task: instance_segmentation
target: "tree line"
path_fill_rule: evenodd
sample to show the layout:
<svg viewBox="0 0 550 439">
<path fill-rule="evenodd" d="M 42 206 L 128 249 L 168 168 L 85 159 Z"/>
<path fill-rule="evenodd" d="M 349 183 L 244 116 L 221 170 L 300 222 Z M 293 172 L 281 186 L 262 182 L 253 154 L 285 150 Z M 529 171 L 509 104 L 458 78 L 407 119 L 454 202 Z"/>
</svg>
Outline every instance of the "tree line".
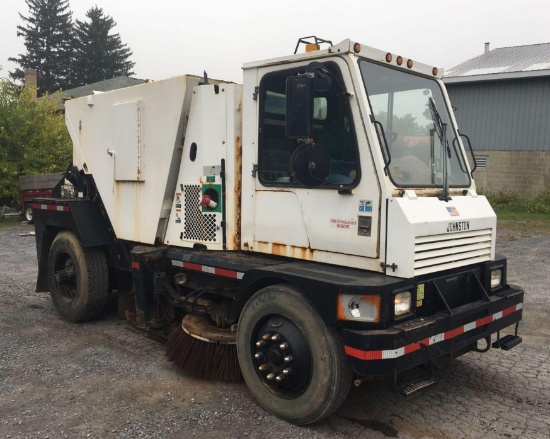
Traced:
<svg viewBox="0 0 550 439">
<path fill-rule="evenodd" d="M 0 80 L 0 207 L 4 205 L 16 205 L 19 195 L 19 176 L 66 171 L 71 162 L 72 146 L 70 138 L 64 122 L 64 115 L 59 113 L 59 99 L 45 99 L 37 100 L 31 91 L 6 80 Z"/>
<path fill-rule="evenodd" d="M 132 70 L 135 64 L 130 59 L 132 52 L 127 45 L 122 43 L 120 35 L 112 31 L 117 22 L 96 5 L 87 11 L 84 20 L 73 20 L 68 0 L 25 0 L 29 10 L 28 15 L 19 14 L 24 24 L 17 26 L 17 35 L 24 38 L 26 53 L 8 59 L 19 66 L 10 74 L 11 80 L 23 80 L 25 69 L 35 69 L 38 74 L 38 94 L 53 93 L 59 90 L 64 90 L 123 75 L 130 76 L 134 74 Z"/>
<path fill-rule="evenodd" d="M 60 95 L 52 95 L 53 99 L 36 99 L 33 91 L 12 81 L 23 80 L 25 69 L 36 69 L 38 78 L 38 92 L 39 96 L 123 75 L 132 76 L 134 64 L 130 59 L 132 52 L 121 40 L 120 34 L 113 32 L 116 22 L 96 5 L 88 10 L 85 19 L 73 21 L 68 0 L 25 0 L 29 10 L 27 15 L 20 14 L 23 23 L 17 27 L 17 34 L 24 38 L 26 52 L 15 58 L 9 58 L 19 66 L 10 74 L 11 80 L 0 78 L 0 205 L 16 205 L 18 197 L 18 176 L 65 171 L 71 162 L 72 144 L 64 122 L 64 116 L 59 111 Z"/>
</svg>

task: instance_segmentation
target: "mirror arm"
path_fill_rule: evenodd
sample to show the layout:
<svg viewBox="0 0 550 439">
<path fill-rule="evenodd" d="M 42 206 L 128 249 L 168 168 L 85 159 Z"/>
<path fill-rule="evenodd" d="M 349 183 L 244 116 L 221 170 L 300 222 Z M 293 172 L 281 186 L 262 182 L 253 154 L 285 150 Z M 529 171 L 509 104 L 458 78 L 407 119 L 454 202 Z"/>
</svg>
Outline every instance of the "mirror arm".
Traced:
<svg viewBox="0 0 550 439">
<path fill-rule="evenodd" d="M 340 83 L 339 79 L 327 69 L 325 68 L 317 67 L 312 71 L 319 70 L 324 74 L 330 76 L 335 82 L 344 94 L 349 97 L 352 96 L 350 93 L 348 93 L 344 86 Z"/>
</svg>

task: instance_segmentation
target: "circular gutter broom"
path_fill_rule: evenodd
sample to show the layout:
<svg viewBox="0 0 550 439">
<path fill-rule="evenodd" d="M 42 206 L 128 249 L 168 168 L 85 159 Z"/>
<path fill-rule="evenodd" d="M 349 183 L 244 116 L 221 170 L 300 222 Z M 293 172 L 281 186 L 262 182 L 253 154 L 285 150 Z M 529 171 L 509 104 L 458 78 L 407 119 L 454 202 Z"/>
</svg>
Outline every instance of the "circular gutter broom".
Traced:
<svg viewBox="0 0 550 439">
<path fill-rule="evenodd" d="M 180 326 L 171 333 L 165 345 L 166 356 L 175 364 L 185 372 L 202 378 L 235 381 L 243 379 L 238 360 L 236 345 L 236 332 L 232 332 L 230 328 L 219 328 L 212 325 L 206 316 L 194 314 L 187 314 L 183 319 Z"/>
</svg>

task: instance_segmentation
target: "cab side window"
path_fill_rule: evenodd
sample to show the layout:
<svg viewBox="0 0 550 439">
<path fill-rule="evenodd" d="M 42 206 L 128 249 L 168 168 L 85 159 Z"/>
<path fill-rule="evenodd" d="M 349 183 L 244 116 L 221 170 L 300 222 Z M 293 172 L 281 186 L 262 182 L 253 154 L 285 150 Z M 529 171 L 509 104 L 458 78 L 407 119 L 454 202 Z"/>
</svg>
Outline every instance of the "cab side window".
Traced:
<svg viewBox="0 0 550 439">
<path fill-rule="evenodd" d="M 357 144 L 347 95 L 342 89 L 343 82 L 336 63 L 328 62 L 324 64 L 336 78 L 328 90 L 320 92 L 316 91 L 313 106 L 314 127 L 312 135 L 314 142 L 322 147 L 331 157 L 331 171 L 322 187 L 330 187 L 336 185 L 353 186 L 358 178 L 358 161 Z M 259 154 L 258 165 L 260 183 L 267 186 L 298 186 L 293 178 L 289 164 L 292 154 L 301 142 L 285 136 L 285 118 L 286 108 L 285 89 L 287 77 L 304 73 L 305 67 L 268 73 L 261 79 L 260 88 Z"/>
</svg>

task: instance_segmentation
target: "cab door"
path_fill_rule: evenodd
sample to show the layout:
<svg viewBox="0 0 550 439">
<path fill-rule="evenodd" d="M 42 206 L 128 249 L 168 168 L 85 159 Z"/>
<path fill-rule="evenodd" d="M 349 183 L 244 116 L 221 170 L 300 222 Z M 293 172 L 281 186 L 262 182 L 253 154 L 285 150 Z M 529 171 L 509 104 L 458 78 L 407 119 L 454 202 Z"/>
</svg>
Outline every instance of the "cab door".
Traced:
<svg viewBox="0 0 550 439">
<path fill-rule="evenodd" d="M 373 166 L 349 67 L 342 57 L 322 59 L 322 67 L 328 72 L 329 82 L 314 85 L 312 142 L 330 159 L 330 168 L 324 179 L 305 186 L 299 182 L 291 164 L 304 140 L 288 138 L 285 132 L 286 102 L 285 92 L 287 78 L 304 73 L 311 62 L 258 69 L 258 107 L 257 168 L 254 185 L 254 250 L 264 252 L 345 265 L 345 255 L 376 258 L 379 252 L 378 243 L 380 193 Z"/>
</svg>

